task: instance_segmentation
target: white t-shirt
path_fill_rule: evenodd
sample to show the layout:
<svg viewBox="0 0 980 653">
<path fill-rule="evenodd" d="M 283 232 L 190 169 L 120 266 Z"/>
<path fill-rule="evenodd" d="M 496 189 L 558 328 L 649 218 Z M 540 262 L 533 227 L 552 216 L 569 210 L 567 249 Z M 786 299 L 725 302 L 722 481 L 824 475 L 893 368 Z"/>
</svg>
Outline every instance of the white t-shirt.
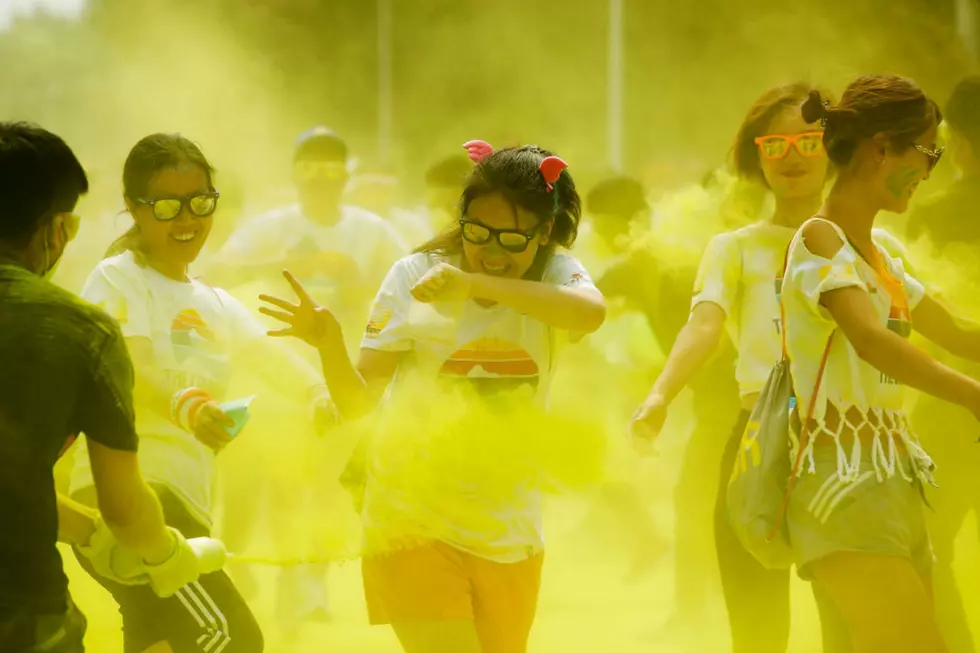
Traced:
<svg viewBox="0 0 980 653">
<path fill-rule="evenodd" d="M 442 261 L 459 266 L 459 258 L 448 259 L 434 254 L 414 254 L 394 264 L 375 299 L 362 348 L 406 353 L 392 381 L 387 400 L 395 404 L 400 393 L 412 396 L 415 381 L 461 384 L 483 396 L 522 395 L 539 407 L 545 405 L 558 351 L 568 340 L 568 334 L 499 304 L 486 308 L 473 301 L 423 304 L 412 299 L 409 290 L 432 267 Z M 455 497 L 464 497 L 470 507 L 469 514 L 457 515 L 455 521 L 440 513 L 440 507 L 419 505 L 386 482 L 390 461 L 380 461 L 376 455 L 370 464 L 364 509 L 365 526 L 371 528 L 378 513 L 402 515 L 411 520 L 423 514 L 427 534 L 476 555 L 501 562 L 515 562 L 542 548 L 540 496 L 536 490 L 516 488 L 505 501 L 490 501 L 469 489 L 467 478 L 439 478 L 440 486 Z M 578 261 L 567 254 L 554 254 L 541 277 L 544 283 L 581 288 L 595 288 L 588 274 Z M 381 437 L 398 437 L 399 433 L 384 433 Z M 415 452 L 415 456 L 426 457 L 426 452 Z"/>
<path fill-rule="evenodd" d="M 155 365 L 167 376 L 172 393 L 193 386 L 205 389 L 219 402 L 225 399 L 231 376 L 231 354 L 248 346 L 249 342 L 265 337 L 265 330 L 250 312 L 223 290 L 194 281 L 178 282 L 137 263 L 132 252 L 126 252 L 101 262 L 89 276 L 82 291 L 83 298 L 101 307 L 118 321 L 126 338 L 147 338 L 152 342 Z M 140 437 L 140 461 L 143 474 L 148 481 L 164 485 L 174 493 L 201 523 L 210 526 L 211 488 L 215 453 L 154 409 L 136 405 L 136 430 Z M 81 451 L 76 452 L 71 481 L 72 491 L 94 484 L 84 443 L 80 440 Z"/>
<path fill-rule="evenodd" d="M 344 206 L 339 221 L 332 226 L 322 226 L 308 220 L 297 203 L 276 210 L 248 221 L 235 231 L 221 250 L 221 260 L 227 264 L 238 267 L 281 265 L 289 269 L 317 302 L 331 311 L 342 325 L 349 345 L 357 346 L 371 299 L 392 263 L 407 252 L 403 241 L 391 225 L 376 215 L 358 207 Z M 272 284 L 280 279 L 269 279 Z"/>
<path fill-rule="evenodd" d="M 781 353 L 780 316 L 777 292 L 788 244 L 796 230 L 766 222 L 761 222 L 733 231 L 717 235 L 710 242 L 701 260 L 692 303 L 692 310 L 702 303 L 709 302 L 718 305 L 727 315 L 726 326 L 738 352 L 736 376 L 742 396 L 759 393 Z"/>
<path fill-rule="evenodd" d="M 851 286 L 867 291 L 881 323 L 906 339 L 911 333 L 911 313 L 925 295 L 923 285 L 906 273 L 900 259 L 894 258 L 876 241 L 884 268 L 895 281 L 893 291 L 851 245 L 840 228 L 830 222 L 844 244 L 832 260 L 812 254 L 803 242 L 802 229 L 792 242 L 782 296 L 786 319 L 787 347 L 798 407 L 803 414 L 809 408 L 821 361 L 828 339 L 837 326 L 831 315 L 820 303 L 822 293 Z M 824 421 L 829 403 L 843 416 L 853 409 L 865 416 L 875 415 L 876 431 L 873 460 L 877 470 L 890 476 L 895 471 L 894 448 L 883 444 L 883 440 L 899 438 L 913 455 L 925 456 L 909 428 L 903 409 L 904 386 L 861 359 L 845 335 L 838 333 L 833 341 L 813 412 L 818 427 L 814 434 L 834 437 L 840 449 L 843 428 L 832 433 Z M 841 449 L 839 473 L 843 479 L 858 473 L 860 438 L 854 438 L 855 451 L 848 454 Z M 810 437 L 811 448 L 817 437 Z"/>
<path fill-rule="evenodd" d="M 712 302 L 726 313 L 726 327 L 738 353 L 736 376 L 742 397 L 760 392 L 781 353 L 781 327 L 779 296 L 787 250 L 796 230 L 764 221 L 715 236 L 710 242 L 701 260 L 692 303 L 692 311 L 701 303 Z M 874 229 L 875 242 L 884 243 L 884 249 L 894 255 L 904 250 L 901 244 L 885 231 Z"/>
</svg>

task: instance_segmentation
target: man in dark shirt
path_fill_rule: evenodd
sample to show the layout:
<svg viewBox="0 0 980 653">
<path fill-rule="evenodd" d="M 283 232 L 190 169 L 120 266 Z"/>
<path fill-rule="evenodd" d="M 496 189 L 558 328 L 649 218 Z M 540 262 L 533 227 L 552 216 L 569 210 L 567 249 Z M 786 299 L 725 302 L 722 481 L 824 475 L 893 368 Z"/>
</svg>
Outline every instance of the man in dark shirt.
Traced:
<svg viewBox="0 0 980 653">
<path fill-rule="evenodd" d="M 0 123 L 0 466 L 0 650 L 4 653 L 75 653 L 82 650 L 85 621 L 70 600 L 56 542 L 61 539 L 94 554 L 95 542 L 115 541 L 129 549 L 154 589 L 167 594 L 198 577 L 196 556 L 184 540 L 165 528 L 159 503 L 139 474 L 132 399 L 133 371 L 119 328 L 105 313 L 46 281 L 80 224 L 71 211 L 88 186 L 84 171 L 70 148 L 59 137 L 36 126 L 20 123 Z M 79 432 L 88 437 L 93 472 L 99 493 L 101 515 L 56 494 L 53 468 L 61 453 Z"/>
<path fill-rule="evenodd" d="M 937 481 L 942 489 L 929 497 L 936 511 L 930 511 L 930 533 L 936 558 L 934 581 L 937 612 L 944 637 L 952 652 L 973 653 L 976 649 L 953 569 L 955 541 L 970 510 L 980 517 L 980 445 L 975 444 L 980 434 L 980 427 L 969 411 L 923 394 L 918 401 L 912 417 L 913 426 L 937 465 Z M 962 176 L 940 198 L 914 211 L 908 222 L 909 242 L 926 236 L 931 244 L 933 257 L 949 262 L 950 258 L 963 267 L 956 271 L 965 279 L 975 279 L 980 267 L 976 267 L 980 248 L 980 75 L 965 79 L 955 88 L 944 110 L 944 117 L 950 129 L 949 154 Z M 968 363 L 937 350 L 932 353 L 947 364 L 974 378 L 980 378 L 980 366 Z M 969 298 L 953 296 L 952 301 L 965 301 Z M 936 278 L 935 282 L 941 285 L 950 279 Z M 922 274 L 928 282 L 928 270 Z"/>
</svg>

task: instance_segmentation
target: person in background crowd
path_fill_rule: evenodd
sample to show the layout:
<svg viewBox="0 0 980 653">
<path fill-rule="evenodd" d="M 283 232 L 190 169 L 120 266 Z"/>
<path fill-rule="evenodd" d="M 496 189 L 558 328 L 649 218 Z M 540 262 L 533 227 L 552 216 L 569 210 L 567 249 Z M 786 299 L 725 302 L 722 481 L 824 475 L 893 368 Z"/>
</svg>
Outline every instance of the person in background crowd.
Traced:
<svg viewBox="0 0 980 653">
<path fill-rule="evenodd" d="M 970 512 L 980 518 L 980 483 L 976 471 L 980 466 L 980 451 L 975 443 L 980 435 L 980 429 L 970 411 L 924 394 L 916 403 L 911 422 L 937 465 L 941 479 L 941 491 L 930 497 L 934 512 L 927 512 L 929 531 L 936 559 L 934 574 L 936 605 L 940 625 L 952 653 L 975 653 L 976 648 L 953 568 L 956 538 Z M 943 112 L 949 135 L 948 147 L 952 161 L 961 176 L 939 198 L 912 211 L 908 224 L 908 241 L 923 239 L 931 246 L 931 256 L 957 266 L 956 275 L 975 284 L 980 241 L 980 220 L 973 218 L 980 206 L 980 76 L 971 76 L 961 81 L 954 89 Z M 934 348 L 932 353 L 956 369 L 974 378 L 980 378 L 980 366 L 959 360 Z M 936 285 L 956 284 L 951 278 L 935 278 Z M 960 285 L 958 291 L 967 289 Z"/>
</svg>

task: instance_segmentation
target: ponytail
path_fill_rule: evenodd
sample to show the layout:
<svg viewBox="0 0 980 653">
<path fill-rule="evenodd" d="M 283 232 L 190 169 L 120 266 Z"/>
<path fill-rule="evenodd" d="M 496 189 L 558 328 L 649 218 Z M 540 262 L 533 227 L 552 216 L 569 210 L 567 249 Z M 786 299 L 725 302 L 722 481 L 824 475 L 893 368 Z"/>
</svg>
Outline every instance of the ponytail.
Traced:
<svg viewBox="0 0 980 653">
<path fill-rule="evenodd" d="M 105 259 L 113 257 L 128 251 L 133 252 L 138 263 L 142 265 L 143 257 L 139 247 L 139 226 L 134 223 L 124 234 L 114 240 L 110 245 L 106 251 L 103 258 Z"/>
</svg>

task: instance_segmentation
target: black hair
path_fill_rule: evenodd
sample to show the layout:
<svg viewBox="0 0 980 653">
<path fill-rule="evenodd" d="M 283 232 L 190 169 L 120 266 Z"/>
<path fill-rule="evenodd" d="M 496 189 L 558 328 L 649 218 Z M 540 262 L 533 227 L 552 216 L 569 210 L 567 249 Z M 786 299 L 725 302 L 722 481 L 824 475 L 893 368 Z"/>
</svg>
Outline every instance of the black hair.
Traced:
<svg viewBox="0 0 980 653">
<path fill-rule="evenodd" d="M 449 156 L 439 160 L 429 167 L 425 174 L 425 184 L 429 187 L 449 188 L 462 186 L 472 170 L 473 165 L 468 156 L 464 154 Z"/>
<path fill-rule="evenodd" d="M 860 77 L 849 85 L 835 107 L 824 101 L 819 91 L 811 91 L 802 107 L 804 120 L 811 122 L 821 121 L 824 126 L 824 146 L 832 163 L 840 167 L 849 165 L 861 141 L 869 139 L 880 133 L 885 134 L 895 151 L 902 152 L 912 146 L 918 137 L 942 121 L 942 113 L 934 101 L 927 97 L 914 81 L 903 77 L 887 75 L 869 75 Z"/>
<path fill-rule="evenodd" d="M 335 132 L 324 127 L 316 127 L 299 136 L 293 158 L 294 163 L 301 160 L 310 161 L 348 161 L 348 148 L 346 142 Z"/>
<path fill-rule="evenodd" d="M 965 78 L 958 83 L 946 104 L 944 113 L 947 122 L 952 130 L 964 136 L 968 141 L 973 149 L 975 156 L 980 157 L 980 75 L 974 75 Z"/>
<path fill-rule="evenodd" d="M 630 220 L 636 213 L 649 209 L 643 184 L 639 180 L 625 176 L 615 176 L 602 181 L 595 185 L 588 193 L 586 199 L 586 207 L 591 215 L 600 214 L 616 216 L 626 221 Z"/>
<path fill-rule="evenodd" d="M 0 240 L 17 247 L 26 247 L 45 219 L 57 214 L 73 211 L 80 197 L 89 191 L 88 179 L 79 161 L 69 146 L 58 136 L 36 125 L 24 122 L 0 122 Z"/>
<path fill-rule="evenodd" d="M 533 144 L 521 147 L 503 149 L 495 152 L 475 165 L 465 184 L 460 202 L 460 217 L 465 216 L 471 202 L 480 197 L 499 194 L 515 209 L 521 207 L 538 217 L 539 227 L 551 222 L 551 231 L 547 245 L 539 248 L 534 262 L 525 277 L 538 280 L 557 246 L 570 248 L 576 239 L 581 213 L 581 201 L 572 178 L 567 169 L 562 172 L 550 191 L 540 171 L 541 161 L 554 154 Z M 462 252 L 462 230 L 457 222 L 451 229 L 420 246 L 415 252 L 437 253 L 450 255 Z"/>
<path fill-rule="evenodd" d="M 207 178 L 209 190 L 214 190 L 212 178 L 214 173 L 214 169 L 196 144 L 180 134 L 156 133 L 143 138 L 132 148 L 125 162 L 123 172 L 123 186 L 124 196 L 129 204 L 145 198 L 150 182 L 159 171 L 176 166 L 181 163 L 187 163 L 201 167 Z M 138 225 L 134 224 L 126 233 L 112 243 L 106 253 L 107 258 L 119 254 L 124 251 L 137 249 Z"/>
</svg>

